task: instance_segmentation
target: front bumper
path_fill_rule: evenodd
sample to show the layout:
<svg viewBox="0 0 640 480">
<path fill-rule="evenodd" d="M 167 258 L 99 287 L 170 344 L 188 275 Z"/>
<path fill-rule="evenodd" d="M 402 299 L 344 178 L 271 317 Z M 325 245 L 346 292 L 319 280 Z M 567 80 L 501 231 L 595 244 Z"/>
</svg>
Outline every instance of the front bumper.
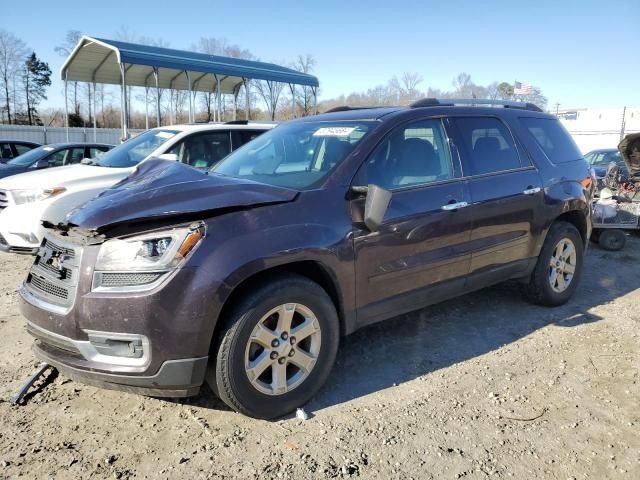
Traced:
<svg viewBox="0 0 640 480">
<path fill-rule="evenodd" d="M 156 397 L 185 397 L 197 394 L 204 380 L 209 357 L 190 358 L 164 361 L 154 375 L 134 375 L 105 372 L 104 370 L 118 368 L 122 365 L 105 363 L 106 355 L 101 355 L 89 341 L 78 341 L 46 330 L 27 321 L 27 330 L 36 340 L 33 346 L 34 354 L 41 360 L 55 367 L 67 377 L 90 385 Z M 113 337 L 114 333 L 102 332 L 104 336 Z"/>
</svg>

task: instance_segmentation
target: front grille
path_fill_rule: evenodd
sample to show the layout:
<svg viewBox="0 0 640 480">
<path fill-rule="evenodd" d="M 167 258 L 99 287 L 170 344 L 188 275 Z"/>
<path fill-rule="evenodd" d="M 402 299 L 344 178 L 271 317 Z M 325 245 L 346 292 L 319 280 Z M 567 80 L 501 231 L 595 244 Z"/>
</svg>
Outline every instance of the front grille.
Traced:
<svg viewBox="0 0 640 480">
<path fill-rule="evenodd" d="M 8 195 L 6 190 L 0 189 L 0 210 L 4 209 L 5 208 L 9 205 L 9 200 Z"/>
<path fill-rule="evenodd" d="M 45 244 L 45 249 L 49 249 L 60 254 L 66 255 L 71 258 L 75 258 L 75 249 L 71 248 L 61 247 L 47 238 Z"/>
<path fill-rule="evenodd" d="M 164 274 L 160 272 L 140 273 L 115 273 L 99 272 L 98 287 L 110 287 L 133 286 L 146 285 L 152 283 L 160 278 Z"/>
<path fill-rule="evenodd" d="M 66 301 L 69 297 L 69 289 L 55 284 L 46 278 L 42 277 L 32 274 L 30 277 L 30 283 L 33 288 L 39 291 L 43 294 L 47 296 L 52 296 Z"/>
<path fill-rule="evenodd" d="M 53 241 L 46 237 L 42 245 L 39 249 L 26 281 L 25 286 L 30 293 L 45 302 L 50 303 L 58 307 L 69 307 L 74 303 L 78 281 L 82 247 L 57 240 Z"/>
</svg>

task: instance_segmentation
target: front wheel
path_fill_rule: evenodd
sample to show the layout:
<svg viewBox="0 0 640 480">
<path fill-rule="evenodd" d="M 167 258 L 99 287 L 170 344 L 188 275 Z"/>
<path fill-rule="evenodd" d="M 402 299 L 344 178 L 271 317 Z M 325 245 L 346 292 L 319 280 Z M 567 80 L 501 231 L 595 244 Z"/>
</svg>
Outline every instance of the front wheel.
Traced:
<svg viewBox="0 0 640 480">
<path fill-rule="evenodd" d="M 527 287 L 528 296 L 536 303 L 548 306 L 557 306 L 566 303 L 575 291 L 578 285 L 583 265 L 584 250 L 582 238 L 574 225 L 560 221 L 554 223 L 550 228 Z"/>
<path fill-rule="evenodd" d="M 329 296 L 319 285 L 301 276 L 290 275 L 276 278 L 250 291 L 236 307 L 227 320 L 227 326 L 220 337 L 215 366 L 215 376 L 209 376 L 219 397 L 234 410 L 253 417 L 268 419 L 284 415 L 307 403 L 324 383 L 334 363 L 339 342 L 339 324 L 336 310 Z"/>
</svg>

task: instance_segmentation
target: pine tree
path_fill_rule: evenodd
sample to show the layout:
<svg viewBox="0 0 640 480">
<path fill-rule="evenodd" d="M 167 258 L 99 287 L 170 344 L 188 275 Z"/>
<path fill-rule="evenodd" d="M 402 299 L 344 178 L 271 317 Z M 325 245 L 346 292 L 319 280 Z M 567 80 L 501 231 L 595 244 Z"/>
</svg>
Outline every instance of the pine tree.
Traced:
<svg viewBox="0 0 640 480">
<path fill-rule="evenodd" d="M 25 94 L 28 122 L 31 125 L 40 123 L 37 113 L 37 107 L 40 102 L 47 99 L 46 92 L 46 87 L 51 86 L 51 71 L 47 63 L 42 61 L 36 56 L 35 52 L 32 52 L 25 62 L 25 67 L 23 75 L 23 82 Z"/>
</svg>

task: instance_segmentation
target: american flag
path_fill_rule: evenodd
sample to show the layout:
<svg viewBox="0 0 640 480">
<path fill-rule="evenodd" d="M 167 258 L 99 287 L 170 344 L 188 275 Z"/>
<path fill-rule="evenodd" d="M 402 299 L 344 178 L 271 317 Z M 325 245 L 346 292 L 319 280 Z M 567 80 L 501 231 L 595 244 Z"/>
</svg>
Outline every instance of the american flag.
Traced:
<svg viewBox="0 0 640 480">
<path fill-rule="evenodd" d="M 514 95 L 529 95 L 533 93 L 533 87 L 529 84 L 527 84 L 519 82 L 515 82 L 514 85 L 514 89 L 513 91 Z"/>
</svg>

